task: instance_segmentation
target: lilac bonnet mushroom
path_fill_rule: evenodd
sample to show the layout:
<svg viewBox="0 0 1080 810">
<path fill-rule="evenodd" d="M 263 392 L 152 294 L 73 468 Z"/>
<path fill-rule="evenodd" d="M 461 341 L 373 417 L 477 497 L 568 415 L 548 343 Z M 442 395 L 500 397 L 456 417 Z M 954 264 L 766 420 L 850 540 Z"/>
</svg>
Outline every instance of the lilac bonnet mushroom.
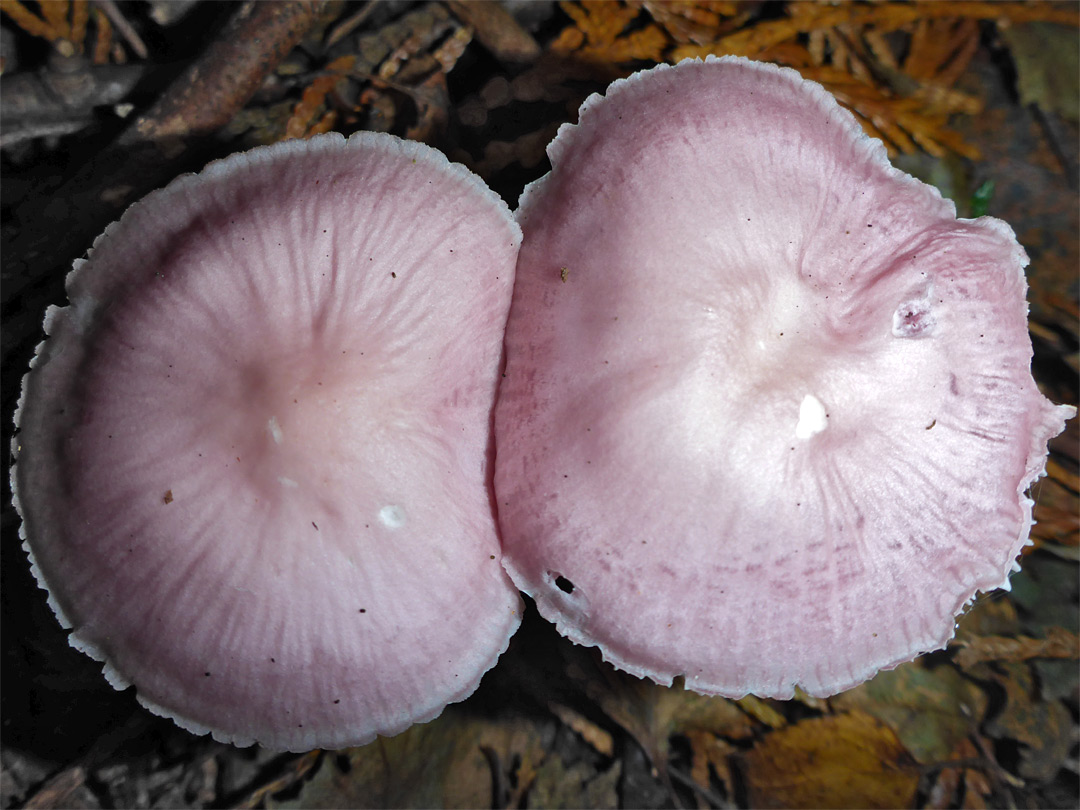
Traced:
<svg viewBox="0 0 1080 810">
<path fill-rule="evenodd" d="M 978 592 L 1004 587 L 1033 524 L 1028 486 L 1043 473 L 1048 442 L 1076 411 L 1043 398 L 1031 377 L 1023 250 L 1008 225 L 995 219 L 960 220 L 938 191 L 891 167 L 885 152 L 823 88 L 791 70 L 738 58 L 713 58 L 643 71 L 586 100 L 576 126 L 565 125 L 549 148 L 553 171 L 527 188 L 516 215 L 524 233 L 507 335 L 507 366 L 496 409 L 496 491 L 506 567 L 515 582 L 572 642 L 598 646 L 608 662 L 666 685 L 682 674 L 687 687 L 706 694 L 791 698 L 797 685 L 816 697 L 835 693 L 948 642 L 957 612 Z"/>
<path fill-rule="evenodd" d="M 520 232 L 505 204 L 472 173 L 422 144 L 366 133 L 289 142 L 229 157 L 148 196 L 107 229 L 67 279 L 70 306 L 50 309 L 18 410 L 13 483 L 33 569 L 74 646 L 104 663 L 106 677 L 117 689 L 132 684 L 148 709 L 222 741 L 296 751 L 359 744 L 432 718 L 473 691 L 519 625 L 520 597 L 503 570 L 491 499 L 491 419 Z"/>
</svg>

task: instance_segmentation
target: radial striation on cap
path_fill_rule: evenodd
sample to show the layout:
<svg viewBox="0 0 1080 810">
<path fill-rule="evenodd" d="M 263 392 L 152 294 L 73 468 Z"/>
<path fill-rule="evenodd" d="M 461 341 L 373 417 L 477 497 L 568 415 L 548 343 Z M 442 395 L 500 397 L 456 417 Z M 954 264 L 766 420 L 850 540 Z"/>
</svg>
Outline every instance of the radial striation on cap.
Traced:
<svg viewBox="0 0 1080 810">
<path fill-rule="evenodd" d="M 446 704 L 469 695 L 506 646 L 521 617 L 519 595 L 504 573 L 491 501 L 491 419 L 520 233 L 507 208 L 477 177 L 424 145 L 368 133 L 285 143 L 232 156 L 148 196 L 107 229 L 68 279 L 70 306 L 50 309 L 17 416 L 13 481 L 33 568 L 76 647 L 105 662 L 108 679 L 118 688 L 132 683 L 149 709 L 224 741 L 292 750 L 359 744 L 436 716 Z"/>
</svg>

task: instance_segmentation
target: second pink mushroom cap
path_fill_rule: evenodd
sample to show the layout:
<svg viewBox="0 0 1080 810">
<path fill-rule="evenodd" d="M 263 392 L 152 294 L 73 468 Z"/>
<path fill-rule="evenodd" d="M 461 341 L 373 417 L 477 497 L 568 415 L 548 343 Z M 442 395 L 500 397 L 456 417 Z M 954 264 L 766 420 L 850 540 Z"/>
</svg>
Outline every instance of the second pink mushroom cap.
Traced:
<svg viewBox="0 0 1080 810">
<path fill-rule="evenodd" d="M 526 190 L 517 217 L 525 232 L 507 335 L 508 362 L 496 414 L 496 491 L 509 574 L 569 639 L 598 647 L 617 667 L 665 683 L 685 674 L 687 687 L 706 693 L 791 697 L 796 685 L 815 695 L 832 694 L 948 641 L 955 615 L 977 591 L 1003 587 L 1032 525 L 1027 487 L 1044 469 L 1046 446 L 1073 410 L 1047 402 L 1031 378 L 1024 273 L 1027 258 L 1007 225 L 995 219 L 961 220 L 936 190 L 892 168 L 883 149 L 821 87 L 775 66 L 728 58 L 660 67 L 618 82 L 583 105 L 579 125 L 564 127 L 549 149 L 554 170 Z"/>
</svg>

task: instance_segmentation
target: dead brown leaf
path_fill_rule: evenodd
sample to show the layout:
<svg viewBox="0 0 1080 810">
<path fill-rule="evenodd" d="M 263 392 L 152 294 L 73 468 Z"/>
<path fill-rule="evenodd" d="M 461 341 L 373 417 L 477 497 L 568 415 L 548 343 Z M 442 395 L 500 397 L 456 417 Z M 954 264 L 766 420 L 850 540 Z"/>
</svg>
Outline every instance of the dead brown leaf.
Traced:
<svg viewBox="0 0 1080 810">
<path fill-rule="evenodd" d="M 982 770 L 964 765 L 952 765 L 946 764 L 934 780 L 924 806 L 928 810 L 943 810 L 950 807 L 983 808 L 987 806 L 986 799 L 992 792 L 990 780 Z M 977 746 L 969 738 L 961 741 L 950 757 L 950 762 L 969 763 L 983 759 Z M 987 761 L 987 766 L 999 774 L 1005 774 L 996 763 Z"/>
<path fill-rule="evenodd" d="M 975 770 L 969 769 L 964 771 L 964 793 L 963 800 L 960 806 L 963 810 L 986 810 L 989 806 L 987 799 L 992 793 L 991 785 L 985 774 Z"/>
<path fill-rule="evenodd" d="M 1014 635 L 1020 627 L 1016 608 L 1011 600 L 999 598 L 1000 592 L 993 595 L 982 595 L 977 598 L 973 605 L 960 616 L 957 621 L 956 641 L 961 642 L 972 638 L 989 635 Z"/>
<path fill-rule="evenodd" d="M 930 790 L 926 801 L 923 806 L 924 810 L 943 810 L 955 806 L 959 797 L 962 784 L 962 774 L 959 769 L 951 768 L 944 768 L 936 778 Z"/>
<path fill-rule="evenodd" d="M 872 715 L 888 725 L 917 762 L 929 764 L 946 760 L 953 750 L 980 722 L 988 704 L 988 698 L 979 686 L 967 680 L 948 664 L 931 669 L 926 668 L 922 661 L 914 661 L 890 671 L 883 671 L 869 681 L 832 699 L 832 707 L 843 710 L 859 709 Z"/>
<path fill-rule="evenodd" d="M 815 808 L 838 807 L 888 808 L 910 806 L 918 787 L 919 771 L 896 736 L 884 723 L 860 710 L 835 716 L 809 719 L 770 734 L 741 759 L 751 806 L 763 808 Z"/>
<path fill-rule="evenodd" d="M 1070 713 L 1061 701 L 1041 701 L 1030 670 L 1025 663 L 1002 663 L 993 673 L 994 678 L 1006 691 L 1006 704 L 999 714 L 986 723 L 985 732 L 995 739 L 1011 739 L 1021 743 L 1020 776 L 1031 779 L 1046 780 L 1054 776 L 1064 761 L 1072 744 L 1072 722 Z"/>
<path fill-rule="evenodd" d="M 1052 627 L 1047 629 L 1045 638 L 989 636 L 969 638 L 957 643 L 961 648 L 954 659 L 960 667 L 967 668 L 984 661 L 999 661 L 1018 662 L 1036 658 L 1046 658 L 1069 659 L 1080 657 L 1080 636 L 1061 627 Z"/>
<path fill-rule="evenodd" d="M 617 787 L 622 772 L 621 763 L 617 761 L 606 771 L 597 774 L 594 769 L 581 762 L 569 766 L 558 755 L 547 757 L 537 771 L 528 794 L 527 807 L 551 809 L 564 808 L 615 808 L 619 806 Z"/>
<path fill-rule="evenodd" d="M 733 745 L 718 737 L 712 732 L 693 728 L 684 733 L 691 747 L 692 763 L 690 774 L 694 782 L 705 791 L 711 790 L 710 768 L 724 786 L 728 796 L 733 795 L 734 785 L 732 770 L 732 762 L 737 750 Z"/>
<path fill-rule="evenodd" d="M 671 737 L 692 730 L 701 730 L 732 738 L 744 738 L 751 733 L 754 723 L 734 702 L 724 698 L 702 696 L 677 686 L 665 687 L 614 670 L 606 666 L 587 674 L 572 668 L 568 674 L 583 686 L 587 696 L 594 700 L 600 709 L 631 735 L 648 755 L 654 767 L 662 770 L 666 768 Z"/>
<path fill-rule="evenodd" d="M 268 800 L 267 807 L 309 808 L 326 807 L 456 807 L 467 808 L 491 806 L 492 796 L 504 791 L 503 800 L 510 801 L 507 786 L 536 769 L 545 758 L 544 729 L 537 721 L 509 714 L 493 720 L 474 716 L 453 705 L 433 722 L 414 726 L 393 738 L 379 738 L 372 743 L 327 757 L 319 771 L 305 786 L 297 798 L 280 804 Z M 527 786 L 531 778 L 519 780 Z"/>
</svg>

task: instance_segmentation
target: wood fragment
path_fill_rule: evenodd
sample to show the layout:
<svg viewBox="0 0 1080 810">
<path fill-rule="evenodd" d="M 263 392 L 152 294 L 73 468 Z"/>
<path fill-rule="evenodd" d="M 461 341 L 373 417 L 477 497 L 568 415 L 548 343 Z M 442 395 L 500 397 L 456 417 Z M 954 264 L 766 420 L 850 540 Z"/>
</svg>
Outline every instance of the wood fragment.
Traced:
<svg viewBox="0 0 1080 810">
<path fill-rule="evenodd" d="M 457 63 L 472 40 L 472 33 L 466 28 L 459 28 L 442 44 L 434 51 L 433 56 L 439 64 L 443 73 L 449 73 Z"/>
<path fill-rule="evenodd" d="M 46 781 L 44 785 L 32 796 L 28 799 L 24 807 L 35 810 L 47 810 L 65 808 L 73 808 L 82 804 L 75 801 L 76 795 L 86 782 L 86 770 L 81 766 L 76 766 L 67 769 Z"/>
<path fill-rule="evenodd" d="M 264 805 L 267 798 L 288 788 L 300 781 L 321 761 L 323 750 L 314 750 L 300 756 L 293 760 L 287 772 L 283 775 L 267 783 L 255 790 L 243 801 L 235 806 L 241 810 L 248 810 Z"/>
<path fill-rule="evenodd" d="M 97 4 L 102 10 L 135 54 L 141 59 L 147 59 L 149 55 L 148 49 L 137 32 L 124 16 L 113 0 L 98 0 Z"/>
<path fill-rule="evenodd" d="M 426 24 L 422 26 L 412 26 L 407 36 L 402 39 L 378 68 L 377 75 L 382 79 L 393 79 L 402 69 L 405 63 L 423 53 L 448 32 L 453 30 L 457 24 L 442 6 L 431 5 L 422 9 L 427 12 L 422 19 L 426 18 Z"/>
<path fill-rule="evenodd" d="M 74 64 L 61 71 L 47 70 L 35 73 L 20 72 L 2 77 L 0 81 L 0 145 L 6 146 L 44 134 L 68 133 L 78 131 L 93 121 L 94 108 L 116 104 L 126 97 L 143 75 L 145 69 L 140 65 L 123 66 L 113 65 L 90 66 L 83 57 L 73 56 Z"/>
<path fill-rule="evenodd" d="M 196 784 L 195 800 L 205 807 L 212 805 L 217 797 L 217 785 L 219 774 L 219 766 L 216 757 L 208 756 L 198 768 L 199 779 Z"/>
<path fill-rule="evenodd" d="M 210 46 L 168 89 L 153 107 L 143 115 L 121 137 L 121 145 L 144 141 L 163 142 L 212 133 L 222 127 L 247 103 L 266 77 L 301 39 L 324 6 L 322 1 L 308 0 L 299 2 L 243 3 L 222 33 Z"/>
<path fill-rule="evenodd" d="M 1046 637 L 1041 639 L 1022 636 L 1014 638 L 999 636 L 976 636 L 956 643 L 962 648 L 957 652 L 955 660 L 960 667 L 967 668 L 984 661 L 1020 662 L 1035 658 L 1064 659 L 1074 659 L 1080 656 L 1080 636 L 1061 627 L 1049 627 L 1046 632 Z"/>
<path fill-rule="evenodd" d="M 492 2 L 466 2 L 462 0 L 448 0 L 447 4 L 455 16 L 474 30 L 476 39 L 500 61 L 515 63 L 530 62 L 539 57 L 542 49 L 533 37 L 523 28 L 517 22 L 501 4 Z"/>
<path fill-rule="evenodd" d="M 611 734 L 597 725 L 580 713 L 568 706 L 554 702 L 548 702 L 548 708 L 557 716 L 561 722 L 576 733 L 597 752 L 606 757 L 612 757 L 614 753 L 614 739 Z M 563 268 L 564 273 L 567 268 Z"/>
<path fill-rule="evenodd" d="M 368 19 L 377 6 L 374 0 L 369 1 L 358 11 L 332 29 L 326 38 L 325 47 L 329 49 L 354 31 Z"/>
</svg>

